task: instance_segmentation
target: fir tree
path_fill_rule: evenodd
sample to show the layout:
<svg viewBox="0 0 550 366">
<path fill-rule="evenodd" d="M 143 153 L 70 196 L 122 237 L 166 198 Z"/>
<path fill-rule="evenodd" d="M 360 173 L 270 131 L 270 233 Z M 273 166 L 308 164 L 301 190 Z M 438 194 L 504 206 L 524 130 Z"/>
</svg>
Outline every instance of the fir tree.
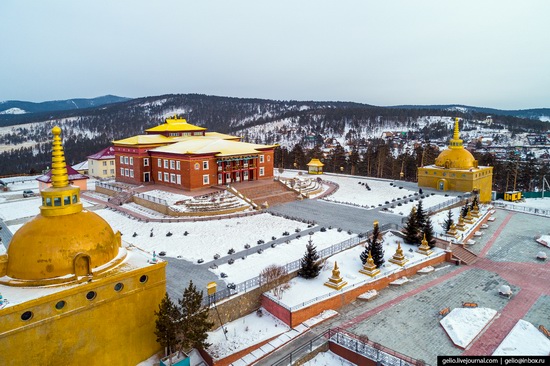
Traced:
<svg viewBox="0 0 550 366">
<path fill-rule="evenodd" d="M 202 306 L 203 291 L 198 291 L 191 280 L 189 285 L 184 291 L 182 299 L 178 300 L 181 310 L 181 318 L 179 324 L 179 332 L 182 349 L 187 350 L 193 348 L 206 348 L 211 345 L 206 342 L 207 336 L 207 332 L 214 324 L 208 320 L 209 311 L 208 307 Z"/>
<path fill-rule="evenodd" d="M 435 237 L 433 226 L 430 218 L 429 215 L 426 219 L 426 224 L 424 227 L 423 233 L 424 233 L 426 240 L 432 249 L 435 245 L 436 241 L 434 235 Z"/>
<path fill-rule="evenodd" d="M 364 264 L 365 264 L 368 258 L 368 256 L 370 249 L 370 244 L 368 239 L 365 244 L 365 248 L 363 252 L 362 251 L 360 255 L 360 259 L 363 265 Z"/>
<path fill-rule="evenodd" d="M 454 223 L 454 220 L 451 218 L 453 217 L 452 212 L 450 209 L 448 212 L 447 218 L 444 222 L 443 227 L 446 233 L 447 232 L 451 229 L 451 227 Z"/>
<path fill-rule="evenodd" d="M 474 194 L 472 201 L 470 205 L 470 209 L 473 210 L 475 209 L 473 208 L 479 204 L 478 199 L 478 198 L 477 194 Z"/>
<path fill-rule="evenodd" d="M 157 337 L 157 341 L 165 350 L 165 355 L 171 354 L 176 349 L 179 344 L 179 341 L 177 335 L 178 328 L 177 324 L 180 318 L 181 314 L 179 310 L 169 297 L 166 292 L 164 297 L 159 305 L 159 310 L 155 312 L 156 317 L 155 323 L 156 327 L 155 334 Z"/>
<path fill-rule="evenodd" d="M 306 246 L 306 252 L 303 257 L 301 261 L 301 267 L 298 272 L 298 276 L 302 277 L 306 279 L 312 279 L 318 276 L 320 269 L 319 256 L 313 243 L 311 237 Z"/>
<path fill-rule="evenodd" d="M 419 238 L 419 234 L 420 230 L 419 226 L 417 222 L 416 208 L 413 206 L 410 213 L 406 224 L 405 225 L 403 232 L 405 236 L 405 242 L 412 244 L 420 244 Z"/>
<path fill-rule="evenodd" d="M 375 266 L 378 268 L 385 262 L 384 257 L 384 253 L 382 241 L 380 238 L 380 232 L 377 220 L 374 225 L 372 236 L 368 240 L 370 250 Z M 367 255 L 368 258 L 368 252 Z"/>
<path fill-rule="evenodd" d="M 416 213 L 417 220 L 417 224 L 419 228 L 419 230 L 421 230 L 425 227 L 426 223 L 427 213 L 424 211 L 423 206 L 422 200 L 420 200 L 417 206 Z"/>
<path fill-rule="evenodd" d="M 469 204 L 467 200 L 465 204 L 462 208 L 461 211 L 461 216 L 464 218 L 466 218 L 468 212 L 469 206 Z"/>
</svg>

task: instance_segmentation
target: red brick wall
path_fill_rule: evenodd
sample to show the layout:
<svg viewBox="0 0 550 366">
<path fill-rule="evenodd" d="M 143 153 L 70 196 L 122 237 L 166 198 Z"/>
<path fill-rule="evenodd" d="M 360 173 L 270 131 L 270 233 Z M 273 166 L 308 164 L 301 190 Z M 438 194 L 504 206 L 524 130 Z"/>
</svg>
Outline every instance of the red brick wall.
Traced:
<svg viewBox="0 0 550 366">
<path fill-rule="evenodd" d="M 261 306 L 276 317 L 284 322 L 285 324 L 290 325 L 291 323 L 291 315 L 292 317 L 291 311 L 281 306 L 268 297 L 262 296 L 261 299 Z"/>
<path fill-rule="evenodd" d="M 268 150 L 260 152 L 259 155 L 264 155 L 264 162 L 260 164 L 260 158 L 257 159 L 258 168 L 256 169 L 257 179 L 262 179 L 271 178 L 273 177 L 274 155 L 274 150 L 272 149 L 273 150 Z M 263 176 L 259 176 L 259 170 L 260 166 L 264 168 L 264 174 Z"/>
</svg>

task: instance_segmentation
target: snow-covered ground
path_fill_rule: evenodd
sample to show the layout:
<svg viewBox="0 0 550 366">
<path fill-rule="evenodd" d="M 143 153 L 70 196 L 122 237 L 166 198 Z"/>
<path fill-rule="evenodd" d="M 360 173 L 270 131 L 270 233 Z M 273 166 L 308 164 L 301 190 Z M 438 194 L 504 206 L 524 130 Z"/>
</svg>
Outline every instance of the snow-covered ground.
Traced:
<svg viewBox="0 0 550 366">
<path fill-rule="evenodd" d="M 457 345 L 462 348 L 465 348 L 472 342 L 497 314 L 495 310 L 487 308 L 454 308 L 448 315 L 443 318 L 440 322 L 444 329 L 455 345 Z"/>
<path fill-rule="evenodd" d="M 354 366 L 357 364 L 352 363 L 341 357 L 329 351 L 325 352 L 318 353 L 313 359 L 305 363 L 301 366 Z"/>
<path fill-rule="evenodd" d="M 448 216 L 448 210 L 444 210 L 431 216 L 430 215 L 431 220 L 434 230 L 435 234 L 439 236 L 445 234 L 444 225 L 445 220 L 447 220 Z M 451 209 L 452 215 L 452 219 L 456 225 L 458 222 L 458 220 L 462 207 L 456 207 Z M 469 232 L 477 223 L 477 219 L 474 218 L 474 224 L 469 224 L 465 223 L 465 231 L 456 231 L 459 235 L 464 233 L 466 237 Z M 480 217 L 485 214 L 490 207 L 489 205 L 480 205 L 479 208 Z"/>
<path fill-rule="evenodd" d="M 290 288 L 283 293 L 279 301 L 288 307 L 297 307 L 320 300 L 339 292 L 324 285 L 332 274 L 335 262 L 337 262 L 342 278 L 349 283 L 340 291 L 346 291 L 346 289 L 361 283 L 366 283 L 374 281 L 381 277 L 402 270 L 402 267 L 389 262 L 397 248 L 397 242 L 401 242 L 401 246 L 404 255 L 409 261 L 405 266 L 405 268 L 416 264 L 429 258 L 427 257 L 416 252 L 417 246 L 413 245 L 404 244 L 401 239 L 390 232 L 384 235 L 384 257 L 386 261 L 381 268 L 381 274 L 373 278 L 358 272 L 362 267 L 362 263 L 360 259 L 360 254 L 364 251 L 364 247 L 360 245 L 337 254 L 327 259 L 318 277 L 314 279 L 305 279 L 298 276 L 290 281 Z M 430 259 L 436 256 L 444 254 L 444 251 L 438 248 L 433 248 L 434 253 L 430 255 Z"/>
<path fill-rule="evenodd" d="M 494 356 L 546 356 L 550 354 L 550 340 L 543 334 L 532 324 L 524 320 L 520 319 L 502 342 L 493 353 Z"/>
<path fill-rule="evenodd" d="M 456 197 L 446 197 L 443 195 L 435 194 L 433 195 L 426 196 L 423 199 L 418 196 L 414 196 L 415 198 L 410 197 L 408 203 L 402 203 L 402 206 L 398 206 L 398 204 L 395 204 L 396 208 L 390 208 L 386 211 L 382 211 L 401 215 L 408 216 L 413 206 L 416 207 L 421 199 L 424 210 L 452 200 Z M 410 203 L 410 199 L 415 200 Z M 418 198 L 418 200 L 415 199 Z"/>
<path fill-rule="evenodd" d="M 132 219 L 114 211 L 103 209 L 94 211 L 105 219 L 116 230 L 120 231 L 123 235 L 123 240 L 151 253 L 164 251 L 168 257 L 177 257 L 195 262 L 201 258 L 205 261 L 212 260 L 215 254 L 226 255 L 231 248 L 237 251 L 244 250 L 244 245 L 249 244 L 252 248 L 259 240 L 270 241 L 273 236 L 280 238 L 285 231 L 293 233 L 296 229 L 303 230 L 307 229 L 307 224 L 270 215 L 266 213 L 245 217 L 206 221 L 188 222 L 160 223 L 156 222 L 146 223 Z M 170 232 L 172 236 L 165 236 Z M 184 235 L 185 231 L 189 235 Z"/>
<path fill-rule="evenodd" d="M 306 245 L 310 238 L 307 236 L 292 240 L 288 243 L 280 244 L 261 254 L 258 254 L 253 243 L 249 251 L 252 255 L 248 255 L 243 259 L 238 259 L 231 265 L 226 263 L 213 270 L 216 274 L 224 273 L 229 276 L 224 280 L 227 282 L 239 283 L 250 279 L 252 274 L 259 275 L 263 269 L 272 264 L 283 265 L 298 259 L 302 258 L 306 250 Z M 316 231 L 311 237 L 313 243 L 316 247 L 317 251 L 338 243 L 342 242 L 356 235 L 350 235 L 344 231 L 338 232 L 337 229 L 332 229 L 325 232 Z M 240 247 L 236 250 L 244 249 Z"/>
<path fill-rule="evenodd" d="M 233 321 L 225 324 L 216 330 L 208 333 L 208 337 L 207 342 L 213 345 L 208 348 L 208 352 L 214 359 L 220 359 L 256 344 L 286 332 L 291 329 L 289 327 L 264 309 L 260 308 L 262 316 L 255 312 Z"/>
</svg>

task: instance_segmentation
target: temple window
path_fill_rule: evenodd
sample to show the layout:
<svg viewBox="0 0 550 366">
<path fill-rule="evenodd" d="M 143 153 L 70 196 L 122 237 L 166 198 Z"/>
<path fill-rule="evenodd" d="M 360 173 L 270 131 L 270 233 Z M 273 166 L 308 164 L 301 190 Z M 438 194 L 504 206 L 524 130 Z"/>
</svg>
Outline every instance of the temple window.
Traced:
<svg viewBox="0 0 550 366">
<path fill-rule="evenodd" d="M 264 167 L 260 167 L 259 170 L 259 176 L 264 176 Z"/>
<path fill-rule="evenodd" d="M 71 200 L 70 196 L 64 196 L 63 199 L 64 202 L 63 205 L 69 205 L 71 204 Z"/>
<path fill-rule="evenodd" d="M 176 169 L 179 170 L 181 169 L 180 163 L 179 159 L 177 162 L 176 160 Z"/>
<path fill-rule="evenodd" d="M 46 206 L 52 206 L 52 201 L 50 197 L 46 198 Z"/>
<path fill-rule="evenodd" d="M 205 185 L 209 184 L 209 175 L 207 174 L 205 175 L 203 175 L 203 184 Z"/>
<path fill-rule="evenodd" d="M 143 161 L 144 166 L 149 166 L 149 158 L 144 158 Z"/>
<path fill-rule="evenodd" d="M 158 167 L 162 167 L 162 159 L 159 158 L 158 161 Z"/>
<path fill-rule="evenodd" d="M 25 311 L 21 316 L 21 320 L 26 321 L 30 320 L 33 316 L 33 313 L 30 311 Z"/>
<path fill-rule="evenodd" d="M 76 194 L 74 195 L 73 196 L 73 203 L 77 203 L 78 202 L 78 198 Z"/>
<path fill-rule="evenodd" d="M 264 155 L 260 155 L 259 157 L 259 161 L 260 163 L 264 163 Z"/>
<path fill-rule="evenodd" d="M 168 169 L 168 161 L 166 158 L 164 161 L 164 168 L 167 169 Z"/>
<path fill-rule="evenodd" d="M 61 206 L 61 197 L 54 197 L 54 206 Z"/>
<path fill-rule="evenodd" d="M 133 157 L 130 157 L 129 160 L 129 164 L 132 165 L 133 165 Z"/>
<path fill-rule="evenodd" d="M 208 161 L 203 161 L 203 170 L 208 170 L 209 168 L 209 166 Z"/>
</svg>

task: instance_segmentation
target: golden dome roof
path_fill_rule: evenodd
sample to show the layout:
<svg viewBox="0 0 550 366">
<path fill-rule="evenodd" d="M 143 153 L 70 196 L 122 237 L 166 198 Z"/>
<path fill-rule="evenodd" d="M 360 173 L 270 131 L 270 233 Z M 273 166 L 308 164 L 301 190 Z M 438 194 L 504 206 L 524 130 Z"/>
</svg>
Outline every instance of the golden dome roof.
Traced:
<svg viewBox="0 0 550 366">
<path fill-rule="evenodd" d="M 435 165 L 441 167 L 446 168 L 466 170 L 475 167 L 477 168 L 477 162 L 471 153 L 463 147 L 463 141 L 459 137 L 459 128 L 458 119 L 456 117 L 453 136 L 449 143 L 449 148 L 441 152 L 435 161 Z"/>
<path fill-rule="evenodd" d="M 57 126 L 52 129 L 53 136 L 52 159 L 52 186 L 41 191 L 42 200 L 41 213 L 18 230 L 13 237 L 8 248 L 7 276 L 19 280 L 42 283 L 46 280 L 55 279 L 55 283 L 71 281 L 80 276 L 91 275 L 93 269 L 108 263 L 117 256 L 121 245 L 120 233 L 115 234 L 109 224 L 97 214 L 83 210 L 80 200 L 80 188 L 69 185 L 64 155 L 60 137 L 61 129 Z"/>
<path fill-rule="evenodd" d="M 91 269 L 106 264 L 117 256 L 120 245 L 120 236 L 115 234 L 110 226 L 103 218 L 92 212 L 83 211 L 76 213 L 59 216 L 44 216 L 40 214 L 20 228 L 14 235 L 8 249 L 8 258 L 7 275 L 12 278 L 23 280 L 40 280 L 71 275 L 87 275 Z M 75 276 L 71 276 L 66 280 L 73 280 Z M 88 268 L 75 268 L 84 265 Z M 79 258 L 84 258 L 81 264 Z"/>
</svg>

